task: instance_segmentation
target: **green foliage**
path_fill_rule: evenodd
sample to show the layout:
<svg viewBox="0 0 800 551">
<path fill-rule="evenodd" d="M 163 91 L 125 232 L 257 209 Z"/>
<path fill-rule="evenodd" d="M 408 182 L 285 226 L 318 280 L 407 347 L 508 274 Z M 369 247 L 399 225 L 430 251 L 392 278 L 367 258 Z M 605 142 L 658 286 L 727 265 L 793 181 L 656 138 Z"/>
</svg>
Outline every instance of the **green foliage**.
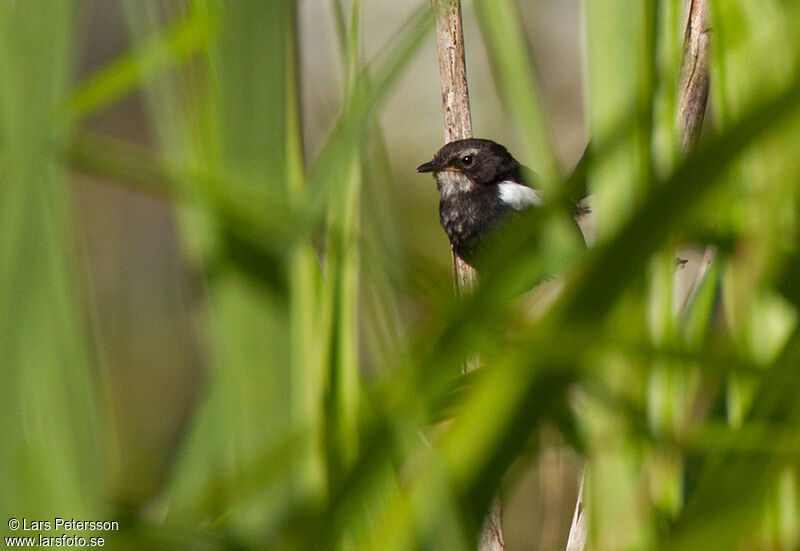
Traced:
<svg viewBox="0 0 800 551">
<path fill-rule="evenodd" d="M 6 517 L 48 518 L 55 511 L 70 509 L 83 516 L 98 512 L 98 490 L 103 481 L 98 474 L 98 427 L 91 387 L 100 382 L 92 368 L 85 309 L 77 281 L 77 256 L 65 170 L 51 153 L 53 144 L 63 140 L 67 129 L 58 111 L 66 91 L 71 59 L 63 53 L 72 49 L 73 7 L 70 2 L 33 2 L 0 5 L 0 165 L 3 177 L 0 181 L 0 368 L 0 424 L 3 444 L 0 448 L 0 470 L 2 477 L 0 504 Z"/>
<path fill-rule="evenodd" d="M 318 156 L 306 158 L 299 77 L 297 5 L 289 0 L 195 0 L 166 25 L 156 3 L 125 1 L 133 47 L 68 91 L 74 27 L 70 2 L 4 2 L 0 11 L 0 398 L 2 509 L 4 517 L 125 516 L 123 533 L 108 535 L 112 549 L 472 549 L 485 512 L 500 487 L 515 485 L 515 468 L 535 460 L 542 426 L 553 427 L 588 461 L 587 504 L 595 549 L 793 549 L 800 543 L 798 471 L 800 415 L 796 401 L 800 361 L 797 174 L 800 168 L 800 8 L 780 0 L 713 2 L 710 120 L 696 149 L 681 158 L 675 107 L 682 46 L 680 1 L 585 0 L 586 106 L 593 151 L 572 180 L 558 168 L 515 3 L 476 1 L 489 60 L 534 168 L 548 187 L 548 205 L 519 218 L 493 252 L 476 293 L 457 301 L 422 260 L 405 256 L 393 218 L 388 160 L 378 119 L 386 98 L 433 27 L 426 1 L 368 63 L 361 52 L 362 2 L 331 2 L 344 67 L 338 117 Z M 65 164 L 161 194 L 174 204 L 184 262 L 204 276 L 199 329 L 210 372 L 160 494 L 158 516 L 148 502 L 119 507 L 106 493 L 116 433 L 101 368 L 91 351 L 96 340 L 73 236 Z M 68 127 L 136 91 L 144 96 L 156 140 L 146 148 Z M 585 250 L 559 200 L 584 185 L 593 193 L 598 232 L 594 247 Z M 682 305 L 675 270 L 679 245 L 715 246 L 713 261 Z M 479 355 L 485 365 L 468 376 L 457 375 L 464 360 Z M 427 315 L 414 317 L 399 305 L 411 301 Z M 554 273 L 532 299 L 524 290 Z"/>
</svg>

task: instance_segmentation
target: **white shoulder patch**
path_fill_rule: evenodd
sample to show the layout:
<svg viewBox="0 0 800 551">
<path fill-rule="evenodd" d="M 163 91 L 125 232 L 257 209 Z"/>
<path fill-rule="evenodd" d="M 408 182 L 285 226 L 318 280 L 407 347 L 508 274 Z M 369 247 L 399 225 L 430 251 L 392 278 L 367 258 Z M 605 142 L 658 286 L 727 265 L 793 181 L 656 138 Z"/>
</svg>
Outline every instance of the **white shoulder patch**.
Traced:
<svg viewBox="0 0 800 551">
<path fill-rule="evenodd" d="M 538 191 L 522 184 L 510 181 L 504 181 L 498 184 L 499 196 L 500 200 L 508 206 L 515 210 L 523 210 L 531 206 L 540 206 L 542 202 L 540 194 Z"/>
</svg>

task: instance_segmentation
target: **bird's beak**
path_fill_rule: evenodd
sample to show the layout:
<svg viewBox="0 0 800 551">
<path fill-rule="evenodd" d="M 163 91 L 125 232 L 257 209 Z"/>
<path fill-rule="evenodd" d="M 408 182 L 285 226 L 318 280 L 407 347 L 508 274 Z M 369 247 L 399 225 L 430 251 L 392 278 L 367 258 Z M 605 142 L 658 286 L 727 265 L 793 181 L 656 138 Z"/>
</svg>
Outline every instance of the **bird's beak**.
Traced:
<svg viewBox="0 0 800 551">
<path fill-rule="evenodd" d="M 423 173 L 434 172 L 440 170 L 436 163 L 434 161 L 430 161 L 422 164 L 416 168 L 416 173 Z"/>
</svg>

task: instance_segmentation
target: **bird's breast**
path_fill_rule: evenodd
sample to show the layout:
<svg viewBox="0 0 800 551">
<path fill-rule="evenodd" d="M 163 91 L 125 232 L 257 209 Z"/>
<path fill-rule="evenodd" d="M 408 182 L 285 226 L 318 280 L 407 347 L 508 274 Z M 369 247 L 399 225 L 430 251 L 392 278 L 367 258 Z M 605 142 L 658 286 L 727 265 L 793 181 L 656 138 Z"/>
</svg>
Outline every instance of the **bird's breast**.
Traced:
<svg viewBox="0 0 800 551">
<path fill-rule="evenodd" d="M 483 188 L 475 186 L 467 191 L 447 193 L 442 193 L 439 207 L 441 223 L 447 235 L 457 254 L 467 260 L 493 230 L 509 209 L 498 200 L 496 193 L 489 188 Z"/>
</svg>

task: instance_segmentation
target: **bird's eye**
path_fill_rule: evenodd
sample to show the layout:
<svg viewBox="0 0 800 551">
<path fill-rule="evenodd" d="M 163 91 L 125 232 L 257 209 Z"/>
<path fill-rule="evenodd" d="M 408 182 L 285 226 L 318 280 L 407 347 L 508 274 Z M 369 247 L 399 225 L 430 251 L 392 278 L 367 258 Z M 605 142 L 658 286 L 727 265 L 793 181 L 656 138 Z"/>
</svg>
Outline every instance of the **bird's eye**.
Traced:
<svg viewBox="0 0 800 551">
<path fill-rule="evenodd" d="M 461 158 L 461 163 L 463 166 L 468 167 L 472 165 L 474 161 L 473 155 L 466 155 Z"/>
</svg>

